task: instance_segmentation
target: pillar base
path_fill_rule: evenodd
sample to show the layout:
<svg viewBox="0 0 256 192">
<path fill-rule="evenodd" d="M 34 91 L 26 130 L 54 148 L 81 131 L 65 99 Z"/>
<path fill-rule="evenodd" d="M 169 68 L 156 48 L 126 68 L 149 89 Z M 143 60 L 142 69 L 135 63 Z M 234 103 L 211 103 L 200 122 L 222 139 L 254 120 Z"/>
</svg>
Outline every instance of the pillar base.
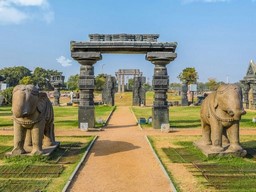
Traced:
<svg viewBox="0 0 256 192">
<path fill-rule="evenodd" d="M 88 128 L 92 128 L 95 127 L 95 119 L 94 106 L 80 107 L 79 105 L 78 116 L 78 121 L 79 125 L 78 123 L 79 128 L 81 128 L 81 123 L 88 123 Z"/>
<path fill-rule="evenodd" d="M 153 120 L 152 124 L 154 129 L 159 129 L 161 128 L 161 124 L 169 124 L 169 109 L 167 108 L 159 108 L 153 107 L 152 110 L 152 120 Z"/>
</svg>

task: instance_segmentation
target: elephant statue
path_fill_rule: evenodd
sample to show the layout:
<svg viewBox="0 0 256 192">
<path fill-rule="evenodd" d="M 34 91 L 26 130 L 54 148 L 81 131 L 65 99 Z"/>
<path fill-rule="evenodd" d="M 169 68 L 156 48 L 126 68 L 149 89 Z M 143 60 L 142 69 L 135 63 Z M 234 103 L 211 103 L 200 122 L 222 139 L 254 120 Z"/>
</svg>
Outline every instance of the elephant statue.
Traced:
<svg viewBox="0 0 256 192">
<path fill-rule="evenodd" d="M 55 145 L 54 124 L 54 117 L 52 104 L 48 98 L 46 93 L 40 92 L 38 90 L 34 85 L 18 85 L 13 89 L 12 108 L 14 128 L 14 147 L 11 153 L 13 155 L 17 155 L 29 152 L 33 154 L 39 155 L 43 153 L 42 147 L 44 146 L 48 147 L 49 146 Z M 31 151 L 27 150 L 30 148 Z"/>
<path fill-rule="evenodd" d="M 224 85 L 220 85 L 218 89 L 214 92 L 209 94 L 202 103 L 200 115 L 201 117 L 202 135 L 202 139 L 201 144 L 205 146 L 209 146 L 211 151 L 217 153 L 225 151 L 226 152 L 241 154 L 241 156 L 246 156 L 246 151 L 241 147 L 239 139 L 239 124 L 242 115 L 247 114 L 243 107 L 242 100 L 242 93 L 241 89 L 238 85 L 232 84 L 226 84 Z M 227 149 L 223 147 L 224 145 L 229 147 Z"/>
</svg>

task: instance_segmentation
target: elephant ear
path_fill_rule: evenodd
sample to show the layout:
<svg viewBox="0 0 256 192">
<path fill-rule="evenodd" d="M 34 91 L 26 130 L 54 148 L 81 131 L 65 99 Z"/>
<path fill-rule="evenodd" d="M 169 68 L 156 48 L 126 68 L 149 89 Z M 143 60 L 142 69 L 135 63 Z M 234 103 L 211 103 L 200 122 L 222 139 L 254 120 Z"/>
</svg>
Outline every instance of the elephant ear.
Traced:
<svg viewBox="0 0 256 192">
<path fill-rule="evenodd" d="M 42 113 L 45 107 L 45 99 L 47 99 L 47 97 L 46 93 L 39 93 L 39 98 L 37 106 L 37 110 L 41 113 Z"/>
</svg>

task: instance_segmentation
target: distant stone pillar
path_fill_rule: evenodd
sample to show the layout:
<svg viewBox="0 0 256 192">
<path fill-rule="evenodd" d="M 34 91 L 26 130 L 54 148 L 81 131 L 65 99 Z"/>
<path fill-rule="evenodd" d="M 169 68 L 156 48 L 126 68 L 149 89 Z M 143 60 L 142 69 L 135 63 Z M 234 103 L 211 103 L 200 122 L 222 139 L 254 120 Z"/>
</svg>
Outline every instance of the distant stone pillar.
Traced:
<svg viewBox="0 0 256 192">
<path fill-rule="evenodd" d="M 140 80 L 140 79 L 141 78 L 137 77 L 134 76 L 133 92 L 133 106 L 140 106 L 140 97 L 139 93 L 140 83 L 141 85 Z"/>
<path fill-rule="evenodd" d="M 54 92 L 53 93 L 54 97 L 54 101 L 53 105 L 55 106 L 59 106 L 60 104 L 60 97 L 61 93 L 60 95 L 60 89 L 58 87 L 54 87 Z"/>
<path fill-rule="evenodd" d="M 118 93 L 122 92 L 121 91 L 121 77 L 120 73 L 117 73 L 118 83 Z"/>
<path fill-rule="evenodd" d="M 121 92 L 125 92 L 125 78 L 123 73 L 121 77 L 122 77 L 121 83 L 122 81 L 121 85 L 122 83 L 122 87 Z"/>
<path fill-rule="evenodd" d="M 133 106 L 137 106 L 146 105 L 146 98 L 145 94 L 146 92 L 144 88 L 143 89 L 143 84 L 144 84 L 146 79 L 145 77 L 141 77 L 135 76 L 137 77 L 134 77 L 133 95 Z"/>
<path fill-rule="evenodd" d="M 243 94 L 243 101 L 245 104 L 245 108 L 248 109 L 249 109 L 249 95 L 250 85 L 247 83 L 242 84 L 244 85 Z"/>
<path fill-rule="evenodd" d="M 103 95 L 103 103 L 110 106 L 114 106 L 115 104 L 114 100 L 115 94 L 115 88 L 116 82 L 115 84 L 116 80 L 114 76 L 109 75 L 106 77 L 106 81 L 104 87 L 102 97 Z"/>
<path fill-rule="evenodd" d="M 251 85 L 253 97 L 252 109 L 254 109 L 255 111 L 256 107 L 256 83 L 255 83 L 251 84 Z"/>
<path fill-rule="evenodd" d="M 183 81 L 182 83 L 181 98 L 181 105 L 184 106 L 188 106 L 188 96 L 187 98 L 188 86 L 187 81 Z"/>
<path fill-rule="evenodd" d="M 167 93 L 169 85 L 169 77 L 167 71 L 166 65 L 168 64 L 176 58 L 176 53 L 168 52 L 148 52 L 146 56 L 146 59 L 150 61 L 155 65 L 154 72 L 153 81 L 152 83 L 155 94 L 152 112 L 153 123 L 152 124 L 155 129 L 161 128 L 161 124 L 169 124 L 169 109 L 167 99 Z"/>
<path fill-rule="evenodd" d="M 93 101 L 94 96 L 93 94 L 95 86 L 94 69 L 93 64 L 94 64 L 99 60 L 101 60 L 101 53 L 99 52 L 72 52 L 72 57 L 76 60 L 81 64 L 80 71 L 79 83 L 80 95 L 79 105 L 78 118 L 79 126 L 80 128 L 83 124 L 88 123 L 88 127 L 91 128 L 95 126 L 95 122 L 94 103 L 94 99 Z"/>
</svg>

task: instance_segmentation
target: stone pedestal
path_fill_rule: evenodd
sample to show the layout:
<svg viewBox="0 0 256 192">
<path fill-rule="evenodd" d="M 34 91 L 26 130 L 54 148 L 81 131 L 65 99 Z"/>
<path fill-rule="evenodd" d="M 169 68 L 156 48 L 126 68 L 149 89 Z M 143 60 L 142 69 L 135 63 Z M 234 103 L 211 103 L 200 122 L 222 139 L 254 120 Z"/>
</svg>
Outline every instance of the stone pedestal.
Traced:
<svg viewBox="0 0 256 192">
<path fill-rule="evenodd" d="M 93 101 L 94 95 L 93 94 L 95 86 L 94 69 L 93 64 L 94 64 L 99 60 L 101 59 L 101 55 L 100 52 L 72 52 L 72 57 L 76 60 L 81 64 L 80 70 L 79 85 L 80 92 L 79 105 L 78 118 L 79 128 L 85 124 L 87 123 L 88 127 L 89 128 L 93 128 L 95 125 L 94 101 L 94 99 Z"/>
<path fill-rule="evenodd" d="M 153 124 L 153 128 L 159 129 L 161 128 L 161 124 L 169 124 L 169 108 L 167 100 L 167 93 L 169 85 L 169 77 L 167 73 L 167 70 L 166 65 L 168 64 L 176 58 L 176 53 L 168 52 L 148 52 L 146 56 L 147 60 L 151 61 L 155 66 L 154 71 L 153 81 L 152 83 L 155 93 L 152 111 Z"/>
</svg>

